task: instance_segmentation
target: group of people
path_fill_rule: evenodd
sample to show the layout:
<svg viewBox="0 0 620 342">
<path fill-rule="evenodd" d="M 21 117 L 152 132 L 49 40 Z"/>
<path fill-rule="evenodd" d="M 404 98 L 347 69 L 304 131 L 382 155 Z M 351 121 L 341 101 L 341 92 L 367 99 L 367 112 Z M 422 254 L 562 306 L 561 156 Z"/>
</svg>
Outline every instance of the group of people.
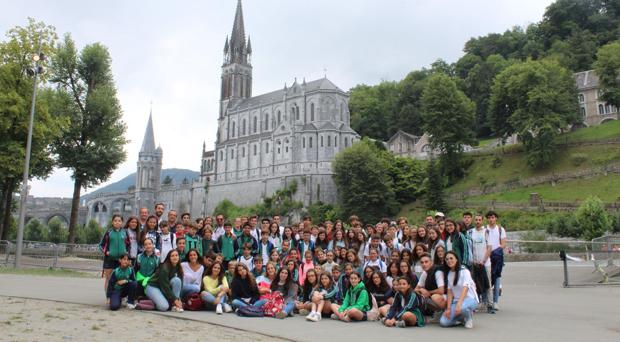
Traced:
<svg viewBox="0 0 620 342">
<path fill-rule="evenodd" d="M 191 220 L 190 213 L 183 213 L 178 222 L 176 210 L 167 211 L 167 219 L 163 219 L 164 205 L 158 202 L 152 215 L 143 207 L 138 217 L 129 217 L 125 222 L 119 214 L 112 217 L 112 228 L 106 232 L 99 246 L 104 254 L 103 271 L 106 295 L 111 310 L 119 310 L 124 297 L 129 310 L 135 308 L 139 298 L 149 299 L 156 310 L 182 312 L 185 308 L 211 310 L 219 314 L 234 311 L 241 315 L 257 311 L 280 319 L 297 314 L 304 315 L 308 321 L 316 322 L 326 317 L 347 322 L 355 321 L 378 320 L 387 327 L 423 326 L 430 322 L 446 327 L 460 324 L 472 329 L 474 312 L 485 311 L 493 315 L 499 308 L 503 262 L 503 251 L 506 246 L 506 232 L 498 223 L 499 214 L 491 210 L 485 215 L 466 212 L 459 221 L 447 217 L 441 212 L 426 217 L 423 224 L 413 226 L 404 216 L 395 221 L 384 219 L 374 225 L 363 225 L 357 216 L 351 216 L 346 224 L 340 220 L 315 224 L 308 215 L 302 222 L 284 226 L 279 216 L 260 219 L 256 216 L 238 217 L 229 221 L 222 215 Z"/>
</svg>

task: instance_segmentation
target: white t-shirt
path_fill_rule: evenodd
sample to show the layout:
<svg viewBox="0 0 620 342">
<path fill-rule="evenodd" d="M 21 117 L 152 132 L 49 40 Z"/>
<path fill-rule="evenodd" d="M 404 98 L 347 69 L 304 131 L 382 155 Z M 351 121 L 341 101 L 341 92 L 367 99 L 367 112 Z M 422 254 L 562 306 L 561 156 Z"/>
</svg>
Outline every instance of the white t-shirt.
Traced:
<svg viewBox="0 0 620 342">
<path fill-rule="evenodd" d="M 488 244 L 488 235 L 487 230 L 483 228 L 480 230 L 474 229 L 470 230 L 470 235 L 472 239 L 473 243 L 473 262 L 478 263 L 484 261 Z M 486 260 L 485 265 L 490 265 L 490 258 Z"/>
<path fill-rule="evenodd" d="M 455 275 L 455 271 L 450 271 L 448 275 L 448 288 L 452 291 L 453 295 L 453 300 L 456 301 L 460 299 L 461 293 L 464 287 L 468 288 L 466 296 L 476 300 L 478 303 L 478 297 L 476 293 L 476 288 L 475 283 L 472 278 L 470 272 L 466 268 L 462 267 L 459 273 L 459 278 L 457 284 L 453 285 Z"/>
<path fill-rule="evenodd" d="M 176 235 L 170 232 L 166 235 L 162 233 L 160 236 L 161 242 L 160 262 L 163 263 L 168 254 L 171 250 L 176 249 Z"/>
<path fill-rule="evenodd" d="M 239 262 L 247 266 L 250 272 L 253 271 L 254 267 L 254 257 L 250 256 L 250 257 L 251 258 L 247 259 L 242 255 L 237 258 L 237 262 Z"/>
<path fill-rule="evenodd" d="M 438 289 L 444 286 L 445 285 L 444 280 L 444 275 L 442 271 L 438 269 L 435 273 L 435 278 L 437 285 Z M 419 280 L 417 286 L 419 286 L 423 288 L 426 288 L 426 284 L 427 272 L 423 270 L 421 276 L 420 274 Z"/>
<path fill-rule="evenodd" d="M 506 233 L 504 228 L 497 225 L 493 226 L 495 227 L 485 226 L 489 233 L 488 242 L 491 246 L 492 251 L 500 247 L 500 240 L 502 239 L 506 239 Z"/>
<path fill-rule="evenodd" d="M 225 230 L 223 226 L 219 226 L 221 227 L 215 227 L 213 230 L 211 239 L 214 241 L 218 241 L 218 240 L 220 236 L 225 234 Z"/>
<path fill-rule="evenodd" d="M 364 269 L 368 266 L 374 266 L 378 268 L 379 268 L 380 272 L 385 273 L 387 272 L 387 267 L 385 263 L 380 259 L 378 259 L 374 261 L 369 260 L 365 263 L 363 269 Z"/>
<path fill-rule="evenodd" d="M 183 271 L 183 283 L 186 284 L 192 284 L 196 285 L 201 286 L 202 278 L 204 270 L 204 267 L 201 265 L 199 269 L 197 271 L 193 271 L 189 264 L 189 262 L 182 262 L 181 264 Z"/>
</svg>

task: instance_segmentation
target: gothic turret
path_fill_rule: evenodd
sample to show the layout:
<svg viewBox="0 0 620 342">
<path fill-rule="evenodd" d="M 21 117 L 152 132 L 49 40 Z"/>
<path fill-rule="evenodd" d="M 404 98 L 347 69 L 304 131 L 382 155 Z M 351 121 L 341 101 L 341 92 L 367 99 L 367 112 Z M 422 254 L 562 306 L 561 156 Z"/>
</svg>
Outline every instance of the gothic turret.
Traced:
<svg viewBox="0 0 620 342">
<path fill-rule="evenodd" d="M 136 205 L 135 211 L 137 214 L 140 207 L 153 208 L 156 199 L 156 195 L 160 189 L 163 152 L 160 146 L 156 148 L 154 134 L 152 115 L 151 110 L 148 121 L 137 164 L 135 193 Z"/>
<path fill-rule="evenodd" d="M 252 49 L 250 41 L 246 41 L 241 0 L 238 1 L 233 26 L 232 33 L 229 40 L 227 37 L 224 48 L 224 59 L 222 69 L 221 100 L 223 102 L 236 99 L 243 99 L 251 97 L 252 83 L 252 67 L 250 63 Z M 220 116 L 221 117 L 226 106 L 222 103 Z"/>
</svg>

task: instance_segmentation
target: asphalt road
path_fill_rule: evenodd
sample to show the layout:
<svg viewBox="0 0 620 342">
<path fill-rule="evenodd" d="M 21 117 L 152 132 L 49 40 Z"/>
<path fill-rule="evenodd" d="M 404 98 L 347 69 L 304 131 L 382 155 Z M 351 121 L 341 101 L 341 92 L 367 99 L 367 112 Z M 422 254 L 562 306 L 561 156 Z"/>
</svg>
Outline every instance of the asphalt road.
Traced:
<svg viewBox="0 0 620 342">
<path fill-rule="evenodd" d="M 212 312 L 185 312 L 180 314 L 166 313 L 162 315 L 194 320 L 211 324 L 256 332 L 262 334 L 300 341 L 329 341 L 346 338 L 356 342 L 365 341 L 400 341 L 413 339 L 455 341 L 515 341 L 524 342 L 543 341 L 547 342 L 562 341 L 620 341 L 620 286 L 575 288 L 561 288 L 563 276 L 560 262 L 533 262 L 528 263 L 508 263 L 504 270 L 503 285 L 503 295 L 500 301 L 501 309 L 496 315 L 481 313 L 474 315 L 474 329 L 466 330 L 460 327 L 446 329 L 432 323 L 422 328 L 385 328 L 376 322 L 344 323 L 325 319 L 318 323 L 307 322 L 301 317 L 288 318 L 283 321 L 269 318 L 241 318 L 232 314 L 216 315 Z M 100 306 L 104 304 L 103 279 L 46 277 L 0 274 L 0 295 L 24 297 Z M 594 268 L 590 262 L 571 266 L 571 278 L 576 280 L 592 278 Z"/>
</svg>

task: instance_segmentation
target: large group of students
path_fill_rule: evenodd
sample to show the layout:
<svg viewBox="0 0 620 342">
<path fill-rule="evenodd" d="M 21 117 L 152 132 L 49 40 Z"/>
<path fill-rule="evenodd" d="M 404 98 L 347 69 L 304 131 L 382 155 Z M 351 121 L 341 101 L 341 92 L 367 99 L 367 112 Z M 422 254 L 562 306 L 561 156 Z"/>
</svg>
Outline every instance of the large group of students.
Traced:
<svg viewBox="0 0 620 342">
<path fill-rule="evenodd" d="M 303 315 L 308 321 L 317 322 L 326 317 L 346 322 L 376 320 L 388 327 L 423 326 L 427 323 L 438 323 L 444 327 L 459 325 L 472 329 L 474 312 L 497 313 L 502 288 L 501 281 L 506 234 L 498 222 L 499 215 L 491 210 L 484 215 L 467 212 L 457 222 L 440 212 L 427 216 L 420 225 L 410 224 L 404 216 L 396 220 L 382 219 L 380 223 L 363 225 L 357 216 L 351 216 L 346 223 L 340 221 L 315 223 L 311 217 L 304 217 L 302 222 L 284 225 L 279 216 L 261 218 L 257 216 L 226 218 L 222 214 L 192 220 L 189 213 L 183 213 L 178 221 L 176 210 L 169 210 L 164 219 L 164 205 L 158 202 L 151 216 L 147 208 L 141 208 L 139 217 L 131 216 L 125 222 L 119 214 L 112 217 L 112 227 L 105 234 L 100 245 L 104 255 L 103 272 L 107 301 L 111 310 L 119 310 L 126 296 L 126 308 L 148 308 L 162 311 L 209 310 L 219 314 L 235 312 L 241 316 L 268 316 L 282 319 L 295 314 Z"/>
</svg>

